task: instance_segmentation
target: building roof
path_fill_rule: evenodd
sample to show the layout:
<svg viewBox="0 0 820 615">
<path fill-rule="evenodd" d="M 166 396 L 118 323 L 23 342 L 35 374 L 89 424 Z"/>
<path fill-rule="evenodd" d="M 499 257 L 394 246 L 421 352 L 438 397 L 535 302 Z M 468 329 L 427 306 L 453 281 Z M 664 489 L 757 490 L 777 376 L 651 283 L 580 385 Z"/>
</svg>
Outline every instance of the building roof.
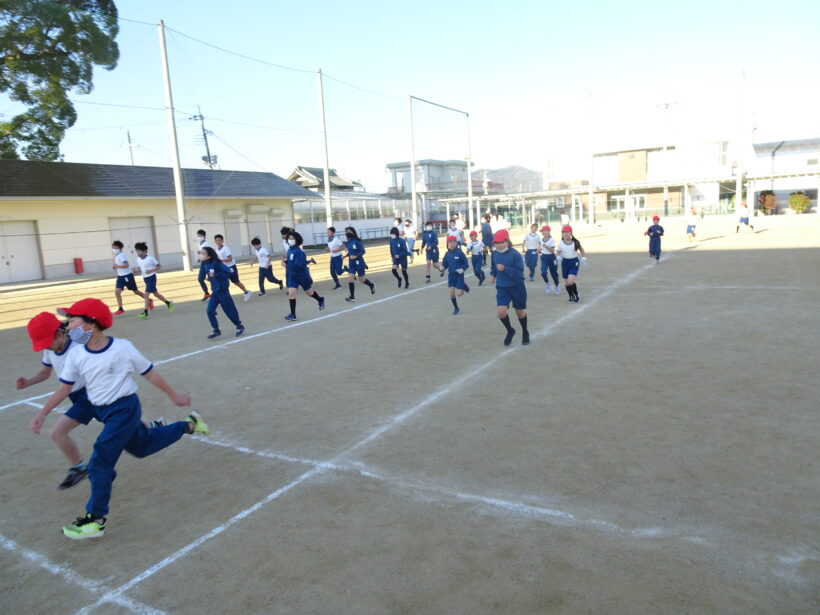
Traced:
<svg viewBox="0 0 820 615">
<path fill-rule="evenodd" d="M 808 153 L 820 151 L 820 139 L 814 138 L 810 139 L 789 140 L 764 143 L 757 143 L 753 145 L 754 151 L 759 157 L 764 156 L 769 156 L 784 153 Z"/>
<path fill-rule="evenodd" d="M 429 166 L 466 166 L 466 160 L 448 160 L 426 159 L 416 161 L 416 167 Z M 396 169 L 410 168 L 410 161 L 400 162 L 388 163 L 385 168 L 389 170 Z M 471 166 L 475 166 L 475 163 L 471 161 Z"/>
<path fill-rule="evenodd" d="M 316 167 L 299 166 L 289 175 L 288 180 L 299 184 L 305 186 L 324 188 L 324 169 Z M 328 170 L 331 184 L 331 191 L 334 188 L 343 190 L 361 187 L 361 183 L 349 179 L 338 174 L 336 170 L 332 168 Z"/>
<path fill-rule="evenodd" d="M 172 168 L 36 161 L 0 160 L 0 198 L 22 197 L 45 198 L 175 198 Z M 273 173 L 198 169 L 182 169 L 183 189 L 186 198 L 283 198 L 313 196 L 312 192 Z"/>
</svg>

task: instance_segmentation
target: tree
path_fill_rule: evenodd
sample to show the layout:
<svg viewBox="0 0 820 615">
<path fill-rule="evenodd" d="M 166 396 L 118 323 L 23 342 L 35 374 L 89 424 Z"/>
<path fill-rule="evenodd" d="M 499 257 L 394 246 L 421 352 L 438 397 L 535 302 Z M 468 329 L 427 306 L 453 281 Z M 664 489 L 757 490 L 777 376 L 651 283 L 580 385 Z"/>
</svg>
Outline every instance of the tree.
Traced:
<svg viewBox="0 0 820 615">
<path fill-rule="evenodd" d="M 808 209 L 810 205 L 810 198 L 803 192 L 794 192 L 790 194 L 788 201 L 789 201 L 790 208 L 799 214 Z"/>
<path fill-rule="evenodd" d="M 59 147 L 67 129 L 74 125 L 77 115 L 68 95 L 71 89 L 86 95 L 93 90 L 92 76 L 94 65 L 101 65 L 108 71 L 116 67 L 120 52 L 115 41 L 118 31 L 117 10 L 113 0 L 0 0 L 0 91 L 25 106 L 27 110 L 0 124 L 0 158 L 9 159 L 56 160 L 61 159 Z"/>
</svg>

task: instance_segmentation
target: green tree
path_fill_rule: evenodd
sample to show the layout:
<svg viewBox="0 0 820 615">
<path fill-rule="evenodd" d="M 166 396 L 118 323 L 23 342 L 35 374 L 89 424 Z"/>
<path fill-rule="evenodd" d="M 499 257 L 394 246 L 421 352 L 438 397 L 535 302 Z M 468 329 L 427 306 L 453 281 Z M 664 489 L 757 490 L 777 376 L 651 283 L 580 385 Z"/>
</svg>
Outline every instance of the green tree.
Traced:
<svg viewBox="0 0 820 615">
<path fill-rule="evenodd" d="M 61 159 L 59 147 L 67 129 L 75 123 L 77 114 L 68 96 L 71 89 L 85 95 L 93 90 L 92 76 L 94 64 L 110 70 L 116 66 L 120 52 L 115 41 L 118 31 L 117 10 L 113 0 L 0 0 L 0 91 L 24 106 L 27 110 L 0 124 L 0 158 L 8 159 L 55 160 Z"/>
</svg>

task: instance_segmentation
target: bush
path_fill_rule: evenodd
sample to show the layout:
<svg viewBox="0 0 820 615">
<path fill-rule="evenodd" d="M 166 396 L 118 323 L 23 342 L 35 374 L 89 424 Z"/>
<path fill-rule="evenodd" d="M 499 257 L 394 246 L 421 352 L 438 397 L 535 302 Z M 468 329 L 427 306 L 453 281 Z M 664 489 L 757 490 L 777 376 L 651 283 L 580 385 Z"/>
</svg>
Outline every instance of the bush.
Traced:
<svg viewBox="0 0 820 615">
<path fill-rule="evenodd" d="M 794 192 L 790 194 L 788 201 L 790 208 L 796 212 L 801 213 L 807 210 L 810 205 L 810 199 L 802 192 Z"/>
</svg>

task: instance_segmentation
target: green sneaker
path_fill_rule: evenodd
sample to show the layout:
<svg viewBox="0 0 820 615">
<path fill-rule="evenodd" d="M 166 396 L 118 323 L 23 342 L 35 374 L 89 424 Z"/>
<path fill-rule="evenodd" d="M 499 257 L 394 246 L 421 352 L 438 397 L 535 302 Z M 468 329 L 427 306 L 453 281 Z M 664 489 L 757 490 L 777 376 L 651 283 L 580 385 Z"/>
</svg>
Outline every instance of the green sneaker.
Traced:
<svg viewBox="0 0 820 615">
<path fill-rule="evenodd" d="M 77 540 L 102 537 L 104 534 L 106 517 L 99 518 L 88 512 L 84 517 L 79 517 L 72 525 L 63 527 L 62 532 L 65 536 L 73 540 Z"/>
<path fill-rule="evenodd" d="M 184 420 L 187 422 L 192 423 L 193 427 L 193 434 L 200 433 L 207 436 L 210 432 L 208 425 L 204 421 L 199 413 L 194 411 Z"/>
<path fill-rule="evenodd" d="M 138 318 L 143 319 L 147 319 L 148 317 L 148 312 L 144 310 L 138 315 Z"/>
<path fill-rule="evenodd" d="M 169 300 L 167 304 L 170 313 L 174 311 L 174 302 L 171 300 Z"/>
</svg>

